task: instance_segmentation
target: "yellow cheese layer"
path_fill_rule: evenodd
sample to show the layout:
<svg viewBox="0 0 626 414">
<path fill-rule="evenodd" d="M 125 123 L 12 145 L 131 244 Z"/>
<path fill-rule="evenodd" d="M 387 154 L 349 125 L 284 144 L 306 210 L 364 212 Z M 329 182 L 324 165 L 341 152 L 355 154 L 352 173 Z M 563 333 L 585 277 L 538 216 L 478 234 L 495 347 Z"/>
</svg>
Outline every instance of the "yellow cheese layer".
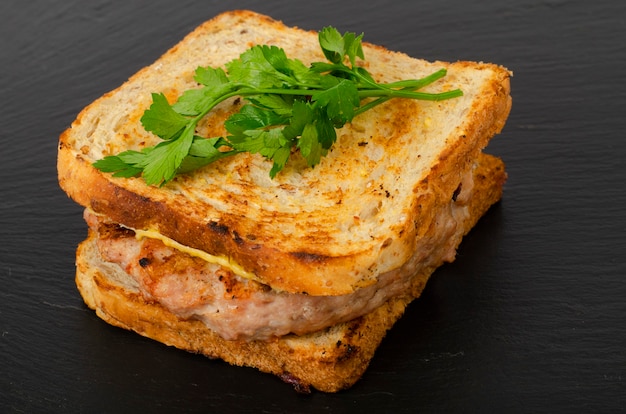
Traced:
<svg viewBox="0 0 626 414">
<path fill-rule="evenodd" d="M 219 256 L 213 255 L 199 249 L 189 247 L 179 243 L 172 239 L 167 237 L 156 231 L 150 230 L 140 230 L 132 229 L 135 233 L 138 239 L 145 237 L 159 240 L 167 246 L 175 249 L 192 256 L 199 258 L 208 262 L 222 266 L 228 269 L 238 276 L 253 280 L 258 280 L 255 274 L 247 271 L 240 265 L 232 260 L 231 258 L 224 256 Z"/>
</svg>

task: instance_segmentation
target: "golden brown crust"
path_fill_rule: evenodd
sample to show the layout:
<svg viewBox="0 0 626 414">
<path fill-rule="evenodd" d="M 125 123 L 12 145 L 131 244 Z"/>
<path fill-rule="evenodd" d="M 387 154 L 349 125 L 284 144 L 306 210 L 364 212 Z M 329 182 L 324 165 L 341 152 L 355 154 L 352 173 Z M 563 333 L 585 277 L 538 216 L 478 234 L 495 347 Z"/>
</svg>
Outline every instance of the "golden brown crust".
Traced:
<svg viewBox="0 0 626 414">
<path fill-rule="evenodd" d="M 343 295 L 375 282 L 378 274 L 399 268 L 419 246 L 419 235 L 426 234 L 437 209 L 446 204 L 483 147 L 502 128 L 510 110 L 509 71 L 496 65 L 467 62 L 425 62 L 366 44 L 367 67 L 377 79 L 389 79 L 431 73 L 435 68 L 448 67 L 447 83 L 436 85 L 435 89 L 462 86 L 465 97 L 436 104 L 397 100 L 391 101 L 342 129 L 334 150 L 313 170 L 303 170 L 297 160 L 287 166 L 286 173 L 271 182 L 265 181 L 270 164 L 254 156 L 244 155 L 219 162 L 189 176 L 180 176 L 162 189 L 147 187 L 138 179 L 115 179 L 90 167 L 95 159 L 125 145 L 141 147 L 155 138 L 141 130 L 138 119 L 150 102 L 151 85 L 173 98 L 190 85 L 191 72 L 199 65 L 223 63 L 243 51 L 242 47 L 259 42 L 281 45 L 304 60 L 321 59 L 314 33 L 288 27 L 267 17 L 243 10 L 224 14 L 200 26 L 154 64 L 138 72 L 126 84 L 88 106 L 60 139 L 58 165 L 60 185 L 76 202 L 123 224 L 138 229 L 155 229 L 181 243 L 218 255 L 228 255 L 274 289 L 318 295 Z M 225 107 L 205 123 L 211 132 L 220 133 L 223 115 L 233 108 Z M 200 58 L 216 60 L 200 62 L 197 50 L 214 47 L 219 44 L 216 53 L 202 53 Z M 167 74 L 176 73 L 173 78 L 162 79 L 161 66 Z M 433 127 L 424 126 L 431 119 Z M 383 151 L 383 159 L 375 159 Z"/>
<path fill-rule="evenodd" d="M 311 387 L 327 392 L 334 392 L 350 387 L 361 377 L 386 333 L 401 316 L 409 302 L 419 296 L 432 272 L 442 263 L 443 259 L 414 277 L 411 288 L 404 297 L 392 299 L 371 313 L 347 323 L 341 324 L 319 332 L 302 336 L 290 335 L 270 341 L 227 341 L 210 331 L 200 321 L 179 319 L 160 305 L 145 299 L 127 280 L 120 268 L 101 262 L 94 246 L 94 234 L 90 234 L 89 238 L 80 245 L 77 252 L 77 266 L 76 283 L 87 305 L 96 311 L 99 317 L 113 325 L 134 331 L 168 345 L 213 358 L 220 358 L 233 365 L 253 367 L 278 376 L 303 391 Z M 470 212 L 463 224 L 464 233 L 468 232 L 489 207 L 500 199 L 506 175 L 502 161 L 495 157 L 480 154 L 478 167 L 474 170 L 472 196 L 465 202 Z"/>
</svg>

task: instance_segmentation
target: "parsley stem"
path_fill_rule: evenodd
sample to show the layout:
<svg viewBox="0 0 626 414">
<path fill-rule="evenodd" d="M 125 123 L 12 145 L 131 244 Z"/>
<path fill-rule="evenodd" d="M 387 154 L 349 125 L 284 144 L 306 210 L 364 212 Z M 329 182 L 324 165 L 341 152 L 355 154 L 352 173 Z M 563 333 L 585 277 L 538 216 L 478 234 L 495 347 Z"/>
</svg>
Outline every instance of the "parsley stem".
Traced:
<svg viewBox="0 0 626 414">
<path fill-rule="evenodd" d="M 361 99 L 371 97 L 407 98 L 412 99 L 434 101 L 445 100 L 456 97 L 462 96 L 462 91 L 458 89 L 440 93 L 434 93 L 418 92 L 403 90 L 395 90 L 363 90 L 359 91 L 359 96 Z"/>
<path fill-rule="evenodd" d="M 458 89 L 440 93 L 416 92 L 411 87 L 404 89 L 379 89 L 361 88 L 358 92 L 360 99 L 371 97 L 406 98 L 412 99 L 438 101 L 462 96 L 462 92 Z M 237 96 L 248 96 L 268 94 L 281 95 L 304 96 L 310 96 L 316 93 L 316 89 L 292 89 L 270 88 L 266 89 L 262 88 L 257 89 L 252 88 L 248 89 L 240 89 L 224 95 L 214 101 L 210 107 L 208 107 L 194 118 L 194 120 L 200 120 L 218 104 L 227 99 Z"/>
<path fill-rule="evenodd" d="M 447 69 L 441 69 L 427 76 L 420 79 L 410 80 L 406 80 L 385 84 L 385 86 L 392 88 L 399 88 L 415 90 L 419 89 L 432 83 L 444 77 L 447 73 Z"/>
<path fill-rule="evenodd" d="M 380 97 L 361 106 L 356 110 L 355 111 L 354 115 L 355 117 L 361 114 L 362 113 L 366 112 L 375 107 L 391 99 L 391 98 L 387 96 L 388 97 Z"/>
<path fill-rule="evenodd" d="M 361 106 L 355 110 L 355 116 L 368 111 L 373 108 L 395 97 L 390 94 L 385 96 L 381 96 L 376 99 L 369 102 Z M 442 100 L 449 99 L 455 97 L 462 96 L 462 92 L 457 89 L 457 90 L 436 94 L 429 94 L 430 98 L 433 95 L 438 95 L 431 99 L 429 98 L 416 98 L 423 100 Z M 410 92 L 414 89 L 411 87 L 407 87 L 401 90 L 402 91 Z M 398 82 L 399 84 L 403 82 Z"/>
</svg>

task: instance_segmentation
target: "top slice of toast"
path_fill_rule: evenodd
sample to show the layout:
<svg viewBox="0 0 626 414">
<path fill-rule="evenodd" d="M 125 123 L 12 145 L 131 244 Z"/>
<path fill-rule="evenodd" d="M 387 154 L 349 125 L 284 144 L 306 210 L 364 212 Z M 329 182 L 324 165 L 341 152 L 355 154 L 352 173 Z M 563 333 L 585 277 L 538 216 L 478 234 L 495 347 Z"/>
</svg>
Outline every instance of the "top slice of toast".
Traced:
<svg viewBox="0 0 626 414">
<path fill-rule="evenodd" d="M 198 27 L 151 65 L 139 71 L 124 84 L 88 105 L 60 138 L 58 158 L 59 184 L 76 202 L 133 229 L 154 230 L 182 244 L 216 255 L 227 256 L 274 289 L 318 295 L 346 294 L 375 282 L 379 274 L 399 269 L 419 249 L 427 246 L 432 221 L 439 209 L 447 208 L 481 150 L 503 127 L 511 107 L 509 71 L 497 65 L 471 62 L 427 62 L 371 44 L 364 44 L 365 67 L 379 83 L 423 77 L 445 67 L 448 75 L 423 90 L 436 92 L 460 88 L 464 96 L 440 102 L 395 99 L 366 112 L 338 131 L 338 141 L 315 168 L 307 168 L 305 161 L 294 156 L 273 180 L 268 174 L 272 164 L 258 155 L 242 154 L 219 161 L 187 175 L 180 175 L 161 188 L 146 185 L 141 178 L 115 178 L 92 167 L 94 160 L 129 149 L 136 150 L 159 143 L 159 139 L 144 130 L 139 120 L 152 101 L 152 92 L 163 92 L 171 102 L 186 90 L 197 86 L 193 78 L 197 66 L 220 67 L 257 43 L 282 47 L 288 56 L 305 62 L 324 61 L 316 33 L 289 27 L 266 16 L 245 10 L 224 13 Z M 222 122 L 239 107 L 239 99 L 221 103 L 201 124 L 201 133 L 211 137 L 226 134 Z"/>
</svg>

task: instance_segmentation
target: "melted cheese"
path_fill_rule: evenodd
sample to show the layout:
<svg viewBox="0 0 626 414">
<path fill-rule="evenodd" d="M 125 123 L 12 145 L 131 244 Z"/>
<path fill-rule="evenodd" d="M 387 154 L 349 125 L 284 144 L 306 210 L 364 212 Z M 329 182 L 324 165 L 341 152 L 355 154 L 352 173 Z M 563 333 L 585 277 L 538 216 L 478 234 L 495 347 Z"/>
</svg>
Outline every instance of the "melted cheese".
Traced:
<svg viewBox="0 0 626 414">
<path fill-rule="evenodd" d="M 164 245 L 187 254 L 191 256 L 196 257 L 211 263 L 219 265 L 228 269 L 237 275 L 245 278 L 258 281 L 258 279 L 255 274 L 245 270 L 242 266 L 228 257 L 224 256 L 218 256 L 210 254 L 202 250 L 183 245 L 172 239 L 167 237 L 156 231 L 152 230 L 142 230 L 132 229 L 135 233 L 137 238 L 140 239 L 144 237 L 160 240 Z"/>
</svg>

